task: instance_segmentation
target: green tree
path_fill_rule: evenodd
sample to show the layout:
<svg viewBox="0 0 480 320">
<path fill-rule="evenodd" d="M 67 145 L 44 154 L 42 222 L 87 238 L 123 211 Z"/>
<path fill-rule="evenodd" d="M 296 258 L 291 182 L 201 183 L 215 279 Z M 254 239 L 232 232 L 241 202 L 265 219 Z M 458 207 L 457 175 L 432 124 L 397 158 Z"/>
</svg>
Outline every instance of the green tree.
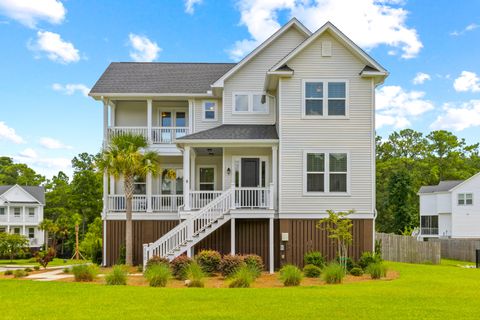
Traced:
<svg viewBox="0 0 480 320">
<path fill-rule="evenodd" d="M 395 233 L 401 234 L 405 229 L 414 227 L 414 226 L 418 225 L 418 220 L 411 207 L 411 197 L 416 195 L 412 187 L 412 182 L 409 173 L 404 170 L 393 173 L 389 181 L 388 188 L 388 199 L 389 209 L 393 214 L 393 222 Z"/>
<path fill-rule="evenodd" d="M 143 150 L 149 145 L 144 137 L 139 135 L 126 134 L 114 137 L 108 147 L 105 148 L 97 161 L 97 165 L 100 170 L 117 178 L 122 177 L 124 192 L 126 200 L 126 240 L 125 244 L 126 250 L 126 265 L 133 265 L 132 205 L 132 201 L 134 189 L 134 179 L 138 176 L 145 177 L 149 171 L 154 175 L 158 173 L 159 158 L 157 153 Z"/>
<path fill-rule="evenodd" d="M 24 235 L 6 233 L 2 232 L 0 235 L 0 255 L 8 256 L 12 260 L 17 256 L 22 253 L 28 245 L 29 241 Z"/>
<path fill-rule="evenodd" d="M 86 233 L 84 238 L 80 245 L 80 250 L 84 255 L 95 263 L 100 264 L 102 256 L 102 221 L 100 217 L 97 217 L 88 227 L 88 232 Z"/>
<path fill-rule="evenodd" d="M 25 164 L 14 163 L 12 158 L 7 157 L 3 156 L 4 157 L 0 157 L 0 185 L 12 185 L 16 184 L 23 185 L 35 186 L 43 184 L 45 181 L 45 177 L 37 173 L 32 169 Z"/>
</svg>

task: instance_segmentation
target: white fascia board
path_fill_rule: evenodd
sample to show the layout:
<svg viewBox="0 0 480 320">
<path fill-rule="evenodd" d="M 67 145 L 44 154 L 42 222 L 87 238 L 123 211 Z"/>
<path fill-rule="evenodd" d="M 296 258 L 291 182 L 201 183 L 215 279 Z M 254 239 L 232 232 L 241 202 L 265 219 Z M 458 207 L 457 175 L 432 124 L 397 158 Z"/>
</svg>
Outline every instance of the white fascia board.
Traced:
<svg viewBox="0 0 480 320">
<path fill-rule="evenodd" d="M 98 100 L 105 98 L 103 97 L 108 97 L 112 99 L 119 98 L 139 98 L 139 97 L 147 99 L 147 98 L 164 97 L 168 97 L 181 98 L 183 97 L 188 98 L 188 97 L 192 98 L 199 97 L 199 98 L 206 97 L 210 98 L 214 96 L 211 91 L 204 93 L 194 93 L 196 94 L 188 93 L 89 93 L 88 95 Z"/>
<path fill-rule="evenodd" d="M 189 140 L 185 139 L 177 140 L 176 143 L 177 145 L 192 144 L 202 144 L 210 146 L 213 145 L 225 145 L 235 144 L 235 145 L 239 144 L 250 145 L 267 144 L 269 145 L 274 144 L 278 144 L 278 139 L 235 139 L 237 140 L 231 139 L 191 139 Z"/>
<path fill-rule="evenodd" d="M 455 190 L 466 183 L 478 176 L 480 175 L 480 172 L 478 172 L 478 173 L 467 179 L 462 182 L 449 190 L 449 192 L 451 192 Z"/>
</svg>

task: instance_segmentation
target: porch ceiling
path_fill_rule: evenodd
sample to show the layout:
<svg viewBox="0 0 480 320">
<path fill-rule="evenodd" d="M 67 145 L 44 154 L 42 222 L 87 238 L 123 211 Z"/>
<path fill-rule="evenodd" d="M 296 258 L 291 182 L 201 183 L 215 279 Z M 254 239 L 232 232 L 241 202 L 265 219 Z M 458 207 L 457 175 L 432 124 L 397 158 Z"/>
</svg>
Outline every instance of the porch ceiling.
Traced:
<svg viewBox="0 0 480 320">
<path fill-rule="evenodd" d="M 201 147 L 194 148 L 194 149 L 197 156 L 217 156 L 222 155 L 222 148 L 214 147 L 216 148 L 202 147 Z"/>
</svg>

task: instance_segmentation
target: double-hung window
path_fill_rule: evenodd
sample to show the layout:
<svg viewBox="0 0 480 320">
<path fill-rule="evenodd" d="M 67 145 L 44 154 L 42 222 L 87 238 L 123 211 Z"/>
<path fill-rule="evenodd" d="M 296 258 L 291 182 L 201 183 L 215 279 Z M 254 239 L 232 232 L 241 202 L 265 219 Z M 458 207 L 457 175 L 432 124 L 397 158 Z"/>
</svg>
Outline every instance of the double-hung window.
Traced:
<svg viewBox="0 0 480 320">
<path fill-rule="evenodd" d="M 15 218 L 19 218 L 21 214 L 21 211 L 19 207 L 15 207 L 14 210 L 14 216 Z"/>
<path fill-rule="evenodd" d="M 458 196 L 458 205 L 472 205 L 473 203 L 473 194 L 471 193 L 459 193 Z"/>
<path fill-rule="evenodd" d="M 342 152 L 305 152 L 304 191 L 305 194 L 328 193 L 337 193 L 344 194 L 348 193 L 348 153 Z"/>
<path fill-rule="evenodd" d="M 200 191 L 211 191 L 215 190 L 215 168 L 213 167 L 200 167 L 199 170 L 199 187 Z"/>
<path fill-rule="evenodd" d="M 28 230 L 28 238 L 31 239 L 35 238 L 35 228 L 31 227 L 29 227 Z"/>
<path fill-rule="evenodd" d="M 33 218 L 35 215 L 35 208 L 28 208 L 28 213 L 30 218 Z"/>
<path fill-rule="evenodd" d="M 305 117 L 345 117 L 347 114 L 347 94 L 348 86 L 346 81 L 336 80 L 305 80 L 303 90 L 304 94 L 303 105 L 303 113 Z"/>
<path fill-rule="evenodd" d="M 6 215 L 5 214 L 5 208 L 4 207 L 0 207 L 0 216 Z"/>
<path fill-rule="evenodd" d="M 204 101 L 203 104 L 203 120 L 206 121 L 216 121 L 217 119 L 217 105 L 216 101 Z"/>
<path fill-rule="evenodd" d="M 233 92 L 233 109 L 234 113 L 268 113 L 269 111 L 268 97 L 262 93 L 245 92 L 239 93 L 241 92 Z"/>
</svg>

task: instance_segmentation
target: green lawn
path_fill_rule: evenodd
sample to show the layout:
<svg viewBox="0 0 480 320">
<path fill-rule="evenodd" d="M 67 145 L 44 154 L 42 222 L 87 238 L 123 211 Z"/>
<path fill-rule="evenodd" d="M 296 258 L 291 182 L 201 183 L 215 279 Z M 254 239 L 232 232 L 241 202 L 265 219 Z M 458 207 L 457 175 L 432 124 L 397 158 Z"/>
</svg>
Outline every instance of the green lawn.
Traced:
<svg viewBox="0 0 480 320">
<path fill-rule="evenodd" d="M 39 265 L 35 260 L 34 258 L 30 259 L 20 259 L 10 260 L 6 259 L 4 260 L 0 260 L 0 266 L 3 265 L 31 265 L 36 266 L 34 265 Z M 89 261 L 81 260 L 66 260 L 66 262 L 65 263 L 63 259 L 56 258 L 48 264 L 49 267 L 54 266 L 61 266 L 66 265 L 79 264 L 88 262 Z"/>
<path fill-rule="evenodd" d="M 477 319 L 480 309 L 479 293 L 480 283 L 480 270 L 458 268 L 455 261 L 448 261 L 439 266 L 388 263 L 389 267 L 400 272 L 400 278 L 392 281 L 382 281 L 362 282 L 340 285 L 327 285 L 314 287 L 263 289 L 169 289 L 142 287 L 113 287 L 92 284 L 49 282 L 34 282 L 22 280 L 0 280 L 0 313 L 4 319 L 56 319 L 60 318 L 75 319 L 95 318 L 100 319 L 167 319 L 285 319 L 321 319 L 335 318 L 360 319 Z"/>
</svg>

